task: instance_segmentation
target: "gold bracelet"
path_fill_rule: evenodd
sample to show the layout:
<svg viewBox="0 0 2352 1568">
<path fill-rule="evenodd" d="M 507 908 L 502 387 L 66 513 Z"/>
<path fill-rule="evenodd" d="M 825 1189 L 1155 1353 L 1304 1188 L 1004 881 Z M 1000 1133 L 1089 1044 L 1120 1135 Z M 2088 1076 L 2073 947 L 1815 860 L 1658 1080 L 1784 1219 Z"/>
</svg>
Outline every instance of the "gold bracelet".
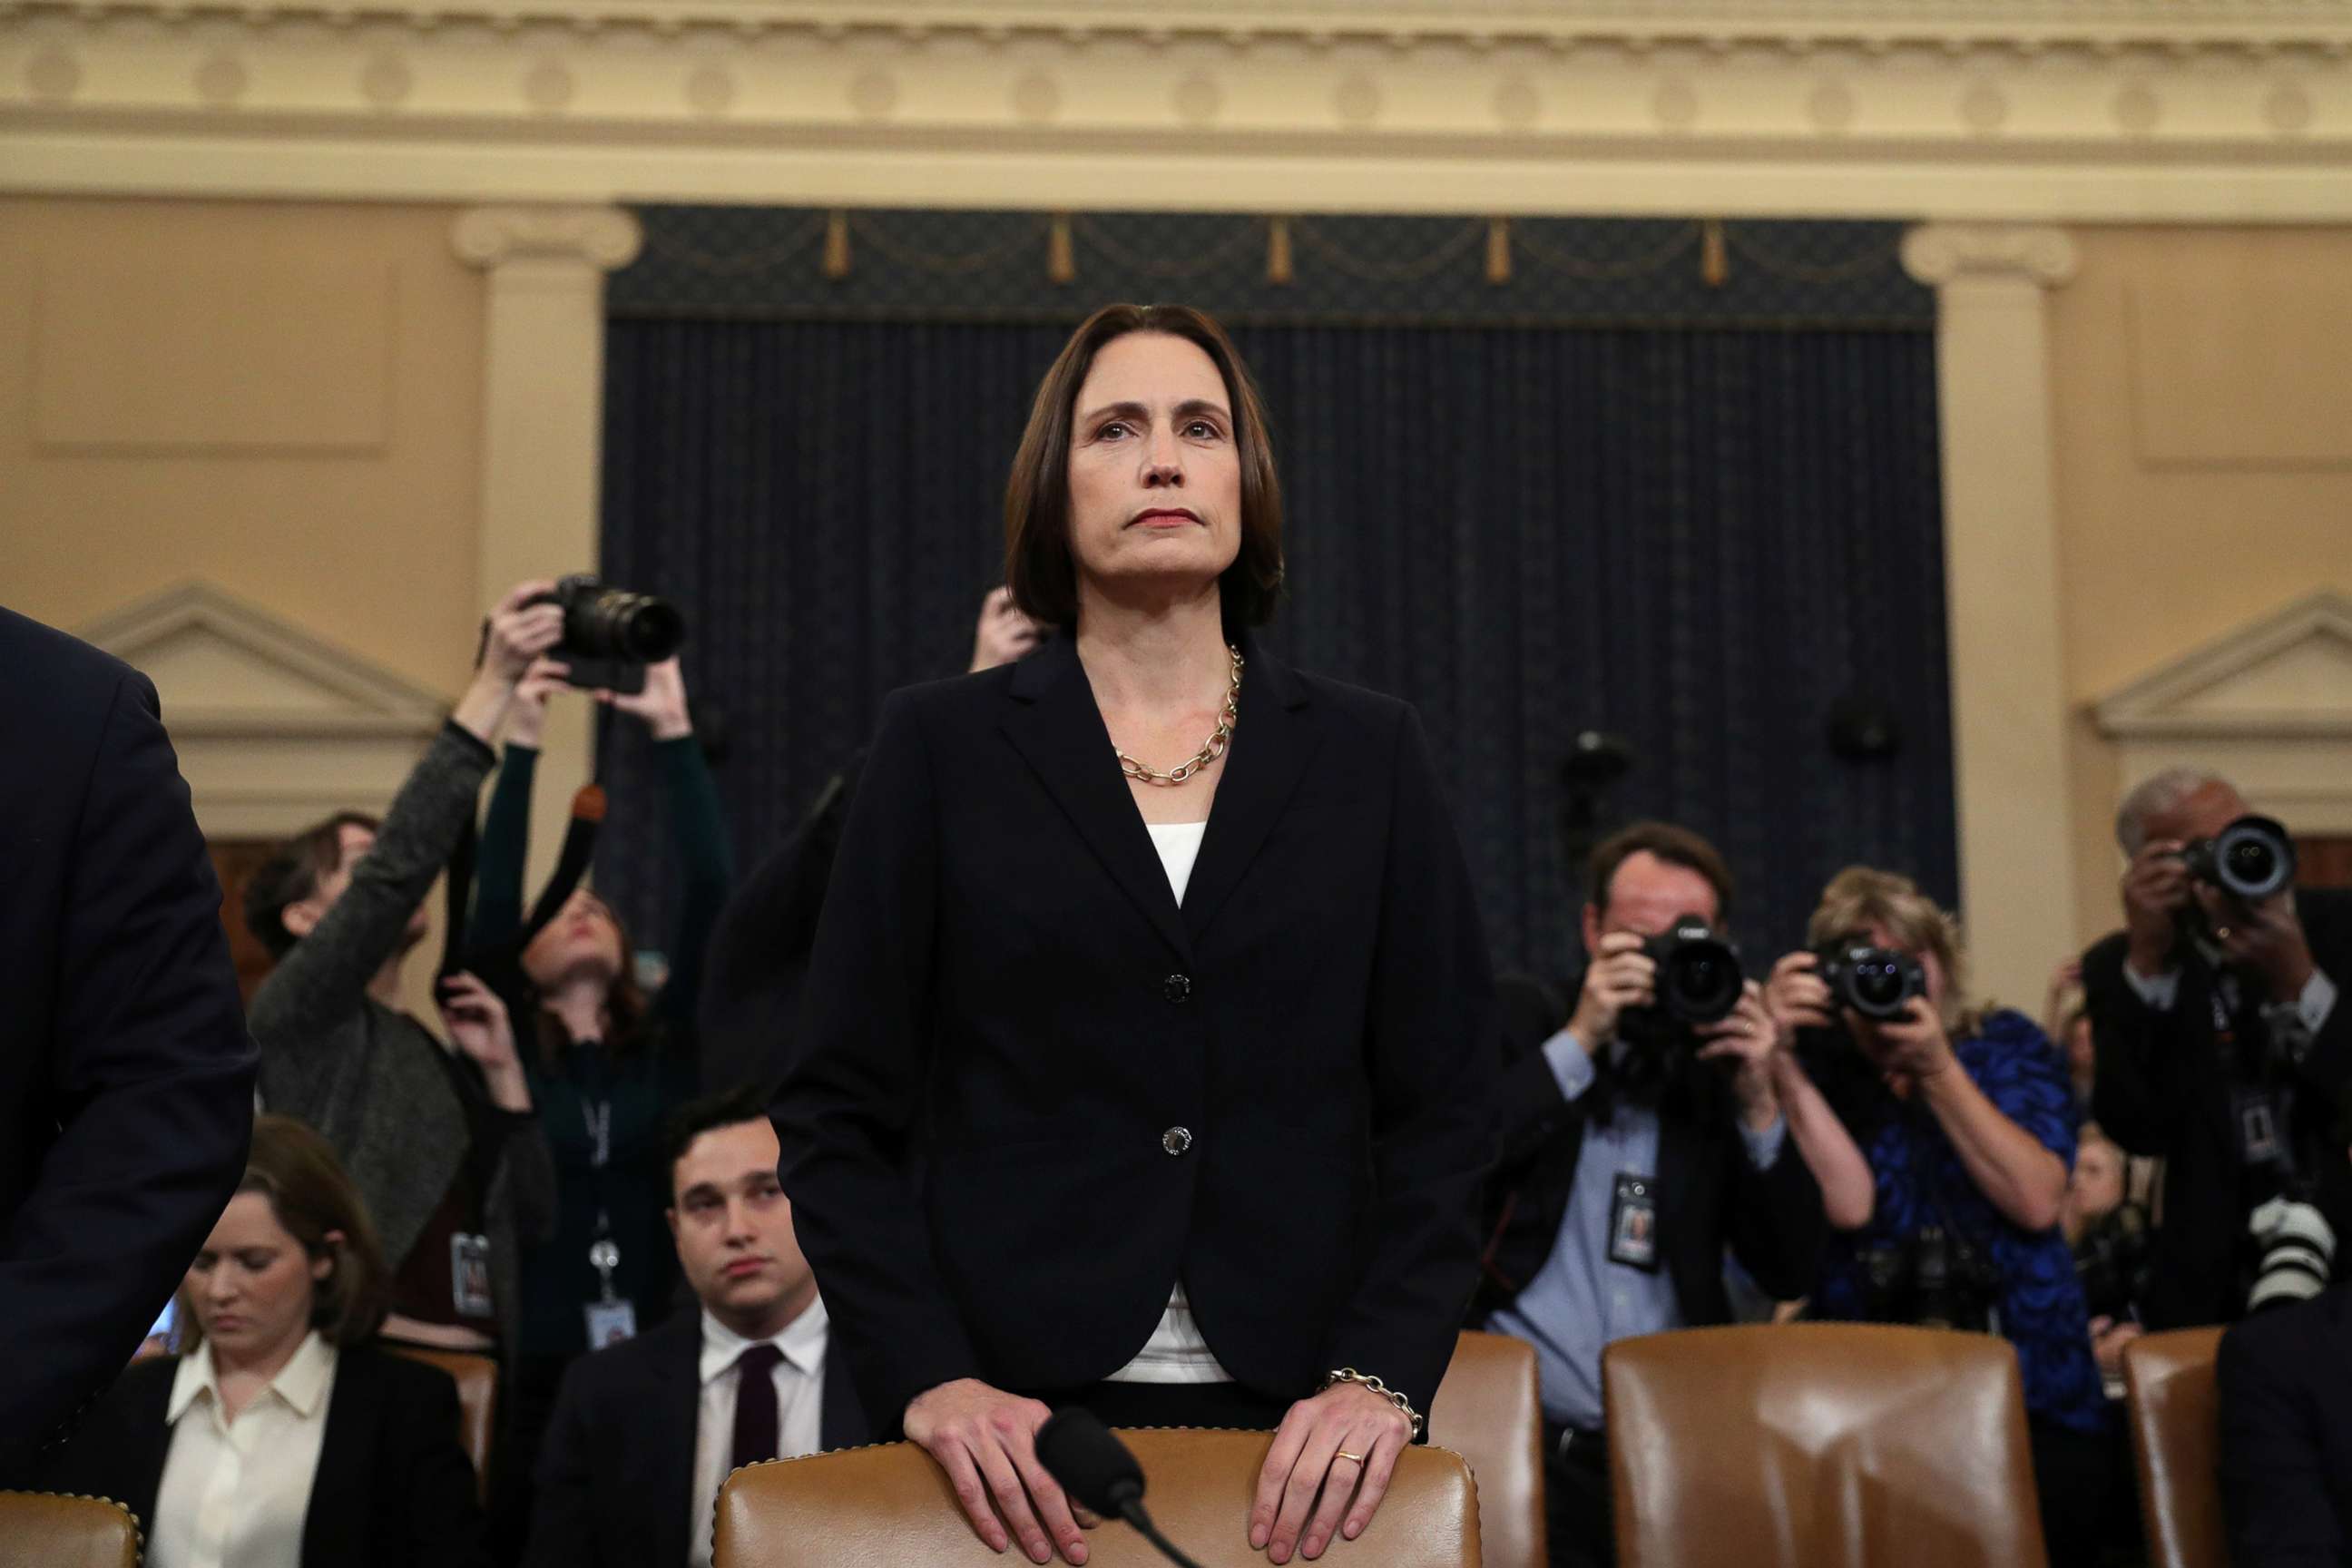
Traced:
<svg viewBox="0 0 2352 1568">
<path fill-rule="evenodd" d="M 1379 1377 L 1361 1373 L 1353 1368 L 1342 1367 L 1327 1374 L 1321 1392 L 1341 1384 L 1356 1384 L 1386 1399 L 1408 1417 L 1412 1436 L 1418 1439 L 1423 1433 L 1424 1419 L 1412 1406 L 1405 1395 L 1388 1387 Z"/>
</svg>

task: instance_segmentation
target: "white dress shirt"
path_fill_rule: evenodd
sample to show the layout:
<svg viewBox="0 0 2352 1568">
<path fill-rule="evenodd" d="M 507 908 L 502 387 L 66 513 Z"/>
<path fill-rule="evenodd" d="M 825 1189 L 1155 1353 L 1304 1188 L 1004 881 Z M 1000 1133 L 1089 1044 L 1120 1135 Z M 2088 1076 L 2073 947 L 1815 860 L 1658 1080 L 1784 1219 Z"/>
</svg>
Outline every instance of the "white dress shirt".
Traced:
<svg viewBox="0 0 2352 1568">
<path fill-rule="evenodd" d="M 2300 993 L 2290 1004 L 2265 1006 L 2265 1016 L 2281 1007 L 2290 1007 L 2308 1034 L 2315 1036 L 2323 1030 L 2338 999 L 2338 990 L 2328 973 L 2315 969 Z M 2132 990 L 2153 1010 L 2168 1014 L 2176 1006 L 2180 978 L 2179 968 L 2169 968 L 2154 977 L 2140 975 L 2126 961 L 2123 974 Z M 2223 955 L 2217 950 L 2200 946 L 2210 963 L 2218 964 Z"/>
<path fill-rule="evenodd" d="M 173 1433 L 160 1482 L 144 1561 L 153 1568 L 299 1568 L 302 1537 L 338 1363 L 335 1350 L 313 1330 L 264 1390 L 253 1396 L 232 1423 L 225 1417 L 210 1342 L 180 1360 L 166 1412 Z"/>
<path fill-rule="evenodd" d="M 1234 1381 L 1215 1357 L 1198 1327 L 1181 1280 L 1175 1284 L 1161 1318 L 1142 1349 L 1127 1365 L 1111 1373 L 1108 1381 L 1162 1384 L 1223 1384 Z M 1148 824 L 1148 829 L 1177 902 L 1181 906 L 1205 834 L 1207 822 L 1179 824 Z"/>
<path fill-rule="evenodd" d="M 779 1458 L 821 1452 L 824 1370 L 830 1321 L 820 1298 L 782 1331 L 766 1342 L 747 1341 L 704 1310 L 699 1373 L 701 1387 L 691 1503 L 689 1562 L 693 1568 L 711 1568 L 717 1495 L 732 1469 L 733 1437 L 739 1384 L 738 1359 L 755 1342 L 772 1343 L 782 1355 L 772 1370 L 778 1406 Z"/>
</svg>

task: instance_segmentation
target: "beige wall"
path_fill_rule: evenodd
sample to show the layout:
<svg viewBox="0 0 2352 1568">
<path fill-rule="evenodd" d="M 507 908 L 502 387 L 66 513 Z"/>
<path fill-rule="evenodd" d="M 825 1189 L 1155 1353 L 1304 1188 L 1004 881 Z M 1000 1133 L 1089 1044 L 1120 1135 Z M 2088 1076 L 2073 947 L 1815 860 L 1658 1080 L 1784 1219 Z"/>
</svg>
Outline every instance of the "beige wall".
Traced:
<svg viewBox="0 0 2352 1568">
<path fill-rule="evenodd" d="M 0 597 L 14 609 L 68 628 L 176 582 L 199 577 L 426 689 L 455 695 L 467 674 L 483 589 L 477 580 L 485 285 L 451 250 L 451 207 L 23 198 L 0 200 Z"/>
<path fill-rule="evenodd" d="M 0 203 L 0 602 L 69 629 L 174 584 L 198 578 L 426 690 L 454 698 L 469 672 L 483 590 L 478 580 L 485 288 L 482 275 L 458 261 L 449 241 L 456 210 L 435 206 L 17 198 Z M 378 806 L 405 765 L 395 761 L 353 799 Z M 430 1016 L 428 964 L 414 965 L 406 1005 Z M 426 952 L 439 952 L 441 910 L 436 896 Z"/>
<path fill-rule="evenodd" d="M 2108 826 L 2122 781 L 2113 751 L 2082 710 L 2141 674 L 2321 587 L 2352 591 L 2352 229 L 2076 228 L 2081 270 L 2050 299 L 2065 691 L 2075 709 L 2069 752 L 2080 931 L 2086 939 L 2116 925 L 2118 858 Z"/>
<path fill-rule="evenodd" d="M 481 537 L 487 285 L 452 249 L 453 205 L 0 197 L 0 603 L 70 627 L 175 583 L 199 577 L 427 690 L 453 694 L 463 681 L 495 543 Z M 2141 673 L 2320 586 L 2352 591 L 2352 229 L 2073 228 L 2080 271 L 2047 296 L 2056 478 L 2063 689 L 2073 709 L 2066 773 L 2078 934 L 2087 938 L 2112 924 L 2114 866 L 2106 825 L 2121 780 L 2084 708 Z"/>
</svg>

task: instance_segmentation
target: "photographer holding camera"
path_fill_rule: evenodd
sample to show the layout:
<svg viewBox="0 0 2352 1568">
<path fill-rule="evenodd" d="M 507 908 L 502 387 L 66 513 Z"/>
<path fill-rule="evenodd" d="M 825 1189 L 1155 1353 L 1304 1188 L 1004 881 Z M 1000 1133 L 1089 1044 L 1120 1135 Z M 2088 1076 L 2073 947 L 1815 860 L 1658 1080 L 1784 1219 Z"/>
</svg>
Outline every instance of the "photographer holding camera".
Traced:
<svg viewBox="0 0 2352 1568">
<path fill-rule="evenodd" d="M 1530 1342 L 1538 1354 L 1547 1439 L 1547 1499 L 1551 1562 L 1570 1565 L 1613 1560 L 1600 1375 L 1601 1351 L 1615 1339 L 1733 1319 L 1722 1273 L 1726 1244 L 1768 1293 L 1788 1299 L 1806 1293 L 1824 1233 L 1822 1184 L 1837 1204 L 1868 1203 L 1867 1173 L 1848 1145 L 1845 1170 L 1811 1163 L 1832 1118 L 1783 1049 L 1784 1037 L 1719 935 L 1733 884 L 1720 855 L 1698 835 L 1663 823 L 1640 823 L 1609 838 L 1592 855 L 1581 930 L 1590 962 L 1571 1018 L 1547 1039 L 1508 1040 L 1496 1107 L 1504 1149 L 1489 1193 L 1484 1274 L 1474 1321 Z"/>
<path fill-rule="evenodd" d="M 2128 795 L 2116 817 L 2117 840 L 2131 864 L 2122 884 L 2126 927 L 2086 952 L 2083 967 L 2096 1048 L 2095 1114 L 2106 1132 L 2132 1152 L 2166 1157 L 2161 1226 L 2156 1232 L 2145 1320 L 2150 1331 L 2232 1321 L 2264 1301 L 2309 1298 L 2327 1280 L 2337 1239 L 2352 1223 L 2352 1171 L 2328 1141 L 2352 1072 L 2352 1012 L 2338 1005 L 2336 976 L 2352 974 L 2352 897 L 2293 889 L 2294 848 L 2278 825 L 2252 816 L 2233 786 L 2213 775 L 2177 769 L 2148 778 Z"/>
<path fill-rule="evenodd" d="M 2095 1561 L 2105 1493 L 2116 1474 L 2113 1436 L 2074 1259 L 2059 1225 L 2079 1123 L 2065 1068 L 2039 1026 L 2016 1011 L 1980 1011 L 1964 1004 L 1963 955 L 1955 921 L 1904 876 L 1853 867 L 1831 880 L 1808 926 L 1814 950 L 1777 964 L 1767 999 L 1775 1015 L 1800 1032 L 1799 1047 L 1874 1175 L 1874 1200 L 1865 1224 L 1832 1231 L 1809 1315 L 1822 1320 L 1892 1322 L 2000 1333 L 2015 1346 L 2022 1375 L 2044 1530 L 2053 1564 Z"/>
<path fill-rule="evenodd" d="M 506 1004 L 473 974 L 450 975 L 438 994 L 449 1046 L 397 1005 L 403 964 L 427 931 L 424 901 L 465 829 L 494 757 L 489 746 L 530 665 L 562 637 L 562 612 L 542 601 L 553 584 L 532 581 L 512 590 L 486 623 L 478 670 L 446 725 L 405 781 L 382 820 L 341 813 L 281 846 L 246 888 L 245 920 L 278 960 L 252 998 L 247 1023 L 260 1048 L 260 1091 L 269 1109 L 307 1121 L 330 1139 L 376 1219 L 393 1274 L 387 1338 L 472 1352 L 513 1348 L 521 1300 L 520 1247 L 552 1223 L 556 1181 Z"/>
</svg>

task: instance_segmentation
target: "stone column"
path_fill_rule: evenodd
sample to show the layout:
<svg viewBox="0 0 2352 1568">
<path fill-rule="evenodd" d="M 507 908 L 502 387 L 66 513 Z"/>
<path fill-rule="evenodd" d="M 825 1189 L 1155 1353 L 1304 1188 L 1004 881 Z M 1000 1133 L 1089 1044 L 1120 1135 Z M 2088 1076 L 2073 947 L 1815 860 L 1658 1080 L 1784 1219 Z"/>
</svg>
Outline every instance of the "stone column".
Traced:
<svg viewBox="0 0 2352 1568">
<path fill-rule="evenodd" d="M 458 217 L 451 238 L 458 258 L 488 273 L 478 580 L 485 608 L 519 580 L 596 570 L 599 552 L 598 504 L 604 380 L 604 284 L 605 273 L 634 259 L 643 238 L 633 216 L 614 206 L 501 205 L 470 208 Z M 532 806 L 531 853 L 526 878 L 526 900 L 554 868 L 573 792 L 591 776 L 593 714 L 586 701 L 557 700 L 550 708 Z"/>
<path fill-rule="evenodd" d="M 2068 234 L 2056 227 L 1933 223 L 1910 230 L 1900 249 L 1906 271 L 1938 290 L 1937 353 L 1960 888 L 1977 992 L 2030 1009 L 2039 1007 L 2049 971 L 2076 942 L 2066 745 L 2068 719 L 2060 626 L 2056 495 L 2045 293 L 2074 276 L 2077 252 Z"/>
</svg>

